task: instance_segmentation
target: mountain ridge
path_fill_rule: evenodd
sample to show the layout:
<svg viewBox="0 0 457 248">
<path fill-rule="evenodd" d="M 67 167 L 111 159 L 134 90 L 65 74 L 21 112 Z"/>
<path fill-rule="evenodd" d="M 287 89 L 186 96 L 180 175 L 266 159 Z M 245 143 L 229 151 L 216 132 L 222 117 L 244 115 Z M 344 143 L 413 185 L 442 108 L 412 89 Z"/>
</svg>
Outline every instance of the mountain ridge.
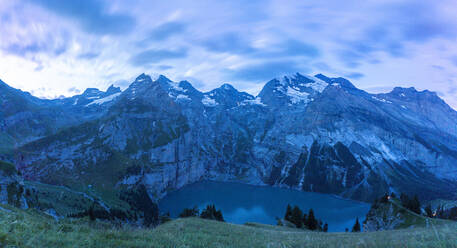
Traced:
<svg viewBox="0 0 457 248">
<path fill-rule="evenodd" d="M 345 78 L 330 78 L 320 74 L 310 77 L 298 73 L 268 81 L 256 97 L 225 84 L 209 92 L 200 92 L 187 81 L 175 82 L 161 75 L 155 80 L 145 74 L 140 74 L 125 91 L 111 90 L 108 96 L 119 95 L 99 104 L 73 106 L 67 109 L 72 115 L 85 117 L 67 121 L 55 130 L 34 139 L 19 143 L 11 160 L 21 165 L 23 175 L 46 183 L 67 185 L 91 185 L 99 191 L 115 191 L 143 184 L 151 198 L 157 200 L 169 191 L 202 179 L 221 180 L 233 180 L 255 184 L 262 184 L 335 194 L 349 198 L 368 201 L 386 192 L 421 193 L 421 197 L 456 198 L 451 188 L 457 185 L 457 136 L 457 116 L 448 105 L 436 99 L 437 95 L 428 92 L 416 93 L 410 89 L 396 88 L 391 93 L 371 94 L 357 88 Z M 418 97 L 402 97 L 401 93 L 422 94 Z"/>
</svg>

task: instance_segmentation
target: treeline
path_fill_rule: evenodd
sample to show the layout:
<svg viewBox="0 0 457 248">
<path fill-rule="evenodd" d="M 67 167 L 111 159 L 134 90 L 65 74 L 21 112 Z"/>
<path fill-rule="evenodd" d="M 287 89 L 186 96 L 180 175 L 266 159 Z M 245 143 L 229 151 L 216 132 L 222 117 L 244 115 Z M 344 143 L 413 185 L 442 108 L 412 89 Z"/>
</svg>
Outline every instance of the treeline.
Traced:
<svg viewBox="0 0 457 248">
<path fill-rule="evenodd" d="M 400 198 L 400 202 L 403 207 L 417 214 L 421 214 L 421 204 L 417 195 L 412 196 L 412 197 L 404 193 L 401 193 Z M 394 199 L 398 199 L 395 193 L 393 191 L 390 195 L 386 193 L 380 198 L 379 199 L 375 199 L 372 205 L 372 208 L 376 208 L 382 203 L 390 203 L 388 202 Z"/>
<path fill-rule="evenodd" d="M 440 205 L 435 209 L 429 204 L 422 208 L 422 205 L 417 195 L 411 196 L 404 193 L 400 194 L 399 200 L 394 192 L 389 195 L 387 193 L 379 199 L 376 199 L 371 207 L 377 208 L 380 203 L 387 203 L 392 200 L 396 199 L 400 201 L 401 205 L 405 208 L 417 214 L 425 216 L 431 218 L 437 218 L 444 219 L 457 220 L 457 207 L 453 207 L 451 208 L 445 209 L 443 205 Z"/>
<path fill-rule="evenodd" d="M 194 208 L 185 208 L 179 215 L 180 218 L 193 217 L 199 217 L 205 219 L 215 220 L 224 222 L 223 214 L 222 214 L 221 210 L 217 210 L 214 204 L 209 204 L 211 205 L 207 205 L 205 209 L 200 213 L 199 209 L 195 206 Z"/>
<path fill-rule="evenodd" d="M 440 205 L 434 213 L 435 217 L 443 219 L 448 219 L 457 221 L 457 206 L 451 208 L 445 209 L 443 205 Z M 431 208 L 429 205 L 426 209 L 427 212 L 427 208 Z"/>
<path fill-rule="evenodd" d="M 319 231 L 328 232 L 328 224 L 319 219 L 315 217 L 313 209 L 309 210 L 308 214 L 304 213 L 297 205 L 292 208 L 289 203 L 286 208 L 286 212 L 284 218 L 285 224 L 282 220 L 278 220 L 278 225 L 286 225 L 287 222 L 291 223 L 297 228 L 304 228 L 315 231 Z"/>
</svg>

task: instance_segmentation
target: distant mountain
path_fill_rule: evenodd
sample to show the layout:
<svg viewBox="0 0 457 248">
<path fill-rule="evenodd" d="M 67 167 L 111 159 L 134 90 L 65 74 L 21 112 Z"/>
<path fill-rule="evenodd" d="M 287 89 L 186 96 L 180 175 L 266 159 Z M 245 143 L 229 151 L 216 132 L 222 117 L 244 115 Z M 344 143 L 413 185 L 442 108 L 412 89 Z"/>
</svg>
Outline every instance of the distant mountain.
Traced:
<svg viewBox="0 0 457 248">
<path fill-rule="evenodd" d="M 22 130 L 9 125 L 2 129 L 2 135 L 7 135 L 16 146 L 16 163 L 21 164 L 22 174 L 29 179 L 76 188 L 91 186 L 99 192 L 116 192 L 143 184 L 151 198 L 156 200 L 172 190 L 202 179 L 233 180 L 254 184 L 264 184 L 334 194 L 354 199 L 369 201 L 389 191 L 417 194 L 426 199 L 436 198 L 455 199 L 457 182 L 457 113 L 433 92 L 417 91 L 413 88 L 396 88 L 387 94 L 370 94 L 357 88 L 345 78 L 330 78 L 323 75 L 307 76 L 297 73 L 269 80 L 259 94 L 255 97 L 226 84 L 209 92 L 200 92 L 187 81 L 175 82 L 163 76 L 153 81 L 148 75 L 142 74 L 124 91 L 111 87 L 105 92 L 90 88 L 80 95 L 60 100 L 44 101 L 4 85 L 0 90 L 2 109 L 1 123 L 8 123 L 22 116 Z M 22 99 L 23 105 L 8 104 L 15 99 Z"/>
<path fill-rule="evenodd" d="M 11 153 L 13 149 L 26 143 L 52 134 L 63 128 L 82 123 L 89 120 L 99 118 L 103 114 L 110 102 L 120 95 L 120 89 L 112 86 L 105 92 L 100 91 L 97 89 L 87 89 L 83 94 L 74 96 L 69 98 L 50 100 L 40 99 L 31 95 L 27 92 L 23 92 L 13 88 L 0 81 L 0 154 L 4 154 Z"/>
</svg>

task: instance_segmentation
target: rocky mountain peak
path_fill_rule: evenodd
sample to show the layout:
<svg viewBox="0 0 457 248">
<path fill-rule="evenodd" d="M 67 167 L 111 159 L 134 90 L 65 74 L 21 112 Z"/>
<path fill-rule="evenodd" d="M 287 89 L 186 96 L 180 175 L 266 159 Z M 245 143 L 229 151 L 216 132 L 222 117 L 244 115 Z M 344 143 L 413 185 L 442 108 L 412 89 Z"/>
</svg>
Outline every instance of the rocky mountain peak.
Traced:
<svg viewBox="0 0 457 248">
<path fill-rule="evenodd" d="M 118 93 L 122 92 L 121 91 L 120 87 L 115 87 L 112 83 L 108 89 L 107 89 L 106 93 L 110 95 L 113 94 Z"/>
<path fill-rule="evenodd" d="M 144 73 L 140 74 L 135 80 L 134 83 L 147 82 L 152 82 L 152 80 L 150 76 Z"/>
<path fill-rule="evenodd" d="M 393 96 L 402 97 L 416 97 L 423 96 L 434 97 L 438 97 L 437 93 L 427 90 L 419 91 L 417 90 L 413 87 L 406 88 L 400 87 L 395 87 L 389 94 Z"/>
<path fill-rule="evenodd" d="M 348 89 L 357 89 L 350 81 L 346 79 L 341 77 L 333 78 L 328 77 L 322 74 L 316 74 L 314 77 L 319 79 L 333 86 L 339 86 Z"/>
<path fill-rule="evenodd" d="M 237 91 L 231 84 L 225 83 L 221 85 L 220 89 L 231 91 Z"/>
<path fill-rule="evenodd" d="M 291 75 L 287 75 L 280 78 L 276 78 L 271 80 L 267 83 L 259 94 L 259 96 L 264 104 L 275 107 L 292 106 L 306 106 L 306 104 L 314 100 L 315 97 L 323 92 L 325 88 L 330 84 L 316 77 L 309 76 L 305 76 L 299 73 Z"/>
<path fill-rule="evenodd" d="M 240 92 L 231 85 L 226 83 L 219 87 L 209 92 L 203 94 L 205 98 L 201 101 L 204 105 L 213 107 L 220 104 L 222 106 L 229 108 L 241 105 L 245 101 L 254 99 L 253 96 L 245 92 Z"/>
<path fill-rule="evenodd" d="M 173 81 L 171 80 L 165 76 L 161 74 L 161 76 L 160 74 L 156 81 L 160 83 L 168 83 Z"/>
<path fill-rule="evenodd" d="M 103 93 L 103 92 L 96 88 L 88 88 L 83 92 L 82 96 L 89 97 L 98 96 Z"/>
</svg>

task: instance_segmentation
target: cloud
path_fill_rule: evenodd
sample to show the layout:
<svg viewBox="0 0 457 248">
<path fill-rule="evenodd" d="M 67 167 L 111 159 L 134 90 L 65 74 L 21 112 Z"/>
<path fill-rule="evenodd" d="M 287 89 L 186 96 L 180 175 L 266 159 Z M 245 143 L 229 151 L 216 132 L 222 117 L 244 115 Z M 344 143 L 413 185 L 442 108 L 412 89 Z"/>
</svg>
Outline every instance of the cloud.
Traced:
<svg viewBox="0 0 457 248">
<path fill-rule="evenodd" d="M 355 72 L 347 74 L 345 76 L 352 79 L 359 79 L 365 76 L 363 73 Z"/>
<path fill-rule="evenodd" d="M 247 35 L 240 33 L 225 33 L 206 40 L 201 45 L 210 52 L 235 54 L 253 59 L 262 59 L 266 61 L 273 60 L 286 60 L 295 57 L 318 58 L 321 54 L 320 50 L 314 45 L 295 39 L 281 39 L 272 45 L 258 48 L 251 45 L 251 41 Z M 265 65 L 270 64 L 267 61 Z"/>
<path fill-rule="evenodd" d="M 172 22 L 168 22 L 160 25 L 154 28 L 149 34 L 148 38 L 146 38 L 146 41 L 162 41 L 167 39 L 175 35 L 182 33 L 186 30 L 186 24 L 179 22 L 174 21 Z"/>
<path fill-rule="evenodd" d="M 332 67 L 330 67 L 327 63 L 323 62 L 317 62 L 313 64 L 313 67 L 317 69 L 317 70 L 324 71 L 333 71 Z"/>
<path fill-rule="evenodd" d="M 140 52 L 130 58 L 130 63 L 135 66 L 141 66 L 148 65 L 161 62 L 161 61 L 171 59 L 176 59 L 183 58 L 187 57 L 187 48 L 181 48 L 176 50 L 158 49 L 151 49 Z"/>
<path fill-rule="evenodd" d="M 283 56 L 287 55 L 294 56 L 304 56 L 312 58 L 316 58 L 320 55 L 320 51 L 319 50 L 316 46 L 297 40 L 293 39 L 289 39 L 279 45 L 284 48 L 280 51 L 279 55 L 283 55 Z"/>
<path fill-rule="evenodd" d="M 232 80 L 251 81 L 263 81 L 268 80 L 283 74 L 289 74 L 299 72 L 306 73 L 310 71 L 309 68 L 303 66 L 291 60 L 285 61 L 277 61 L 263 62 L 250 64 L 238 69 L 226 70 L 227 77 Z"/>
<path fill-rule="evenodd" d="M 457 87 L 456 86 L 452 86 L 448 89 L 447 93 L 451 95 L 453 95 L 457 93 Z"/>
<path fill-rule="evenodd" d="M 214 52 L 225 52 L 237 54 L 248 54 L 257 51 L 249 44 L 249 40 L 240 33 L 227 33 L 220 35 L 216 35 L 211 38 L 206 40 L 201 43 L 208 50 Z"/>
<path fill-rule="evenodd" d="M 359 34 L 352 35 L 348 38 L 344 37 L 341 42 L 343 48 L 337 52 L 340 60 L 350 68 L 354 68 L 365 62 L 377 62 L 380 60 L 375 58 L 377 52 L 383 52 L 393 57 L 402 58 L 407 58 L 414 55 L 409 48 L 411 43 L 422 44 L 436 38 L 453 39 L 457 38 L 457 31 L 452 24 L 452 20 L 442 13 L 442 7 L 431 1 L 415 1 L 409 0 L 407 1 L 397 2 L 376 6 L 378 13 L 383 13 L 379 17 L 374 13 L 372 19 L 377 20 L 367 25 L 360 24 L 361 30 Z"/>
<path fill-rule="evenodd" d="M 45 53 L 54 56 L 58 56 L 64 53 L 68 49 L 67 38 L 62 39 L 58 39 L 50 36 L 48 36 L 42 39 L 31 40 L 27 40 L 27 38 L 7 44 L 5 47 L 2 47 L 2 50 L 9 54 L 13 54 L 21 57 L 25 57 L 29 55 L 34 55 L 40 53 Z"/>
<path fill-rule="evenodd" d="M 130 79 L 145 70 L 164 71 L 173 78 L 186 79 L 192 77 L 192 83 L 197 82 L 206 90 L 219 86 L 218 82 L 230 80 L 241 89 L 254 89 L 259 83 L 285 73 L 304 72 L 319 72 L 334 76 L 345 76 L 357 79 L 357 86 L 364 88 L 380 86 L 397 86 L 403 82 L 410 86 L 447 93 L 450 84 L 447 79 L 456 77 L 452 67 L 457 65 L 457 58 L 453 57 L 457 48 L 457 20 L 453 17 L 457 9 L 452 0 L 433 1 L 427 0 L 364 1 L 348 0 L 343 2 L 338 0 L 318 1 L 289 1 L 285 4 L 279 0 L 253 1 L 176 1 L 171 4 L 167 2 L 138 0 L 132 1 L 84 0 L 72 1 L 50 0 L 34 0 L 18 1 L 0 0 L 0 72 L 8 81 L 21 83 L 31 89 L 43 84 L 50 90 L 39 94 L 59 95 L 68 93 L 67 89 L 75 85 L 76 75 L 79 81 L 77 87 L 81 89 L 96 86 L 100 88 L 118 79 Z"/>
<path fill-rule="evenodd" d="M 432 1 L 415 1 L 411 0 L 402 3 L 389 5 L 386 7 L 390 14 L 390 23 L 397 25 L 403 39 L 411 41 L 420 42 L 428 41 L 428 40 L 439 37 L 450 38 L 455 38 L 457 34 L 457 30 L 453 26 L 448 24 L 452 23 L 452 19 L 448 19 L 447 15 L 443 15 L 443 6 L 438 5 Z"/>
<path fill-rule="evenodd" d="M 97 52 L 85 52 L 87 53 L 82 53 L 78 55 L 78 58 L 83 59 L 88 59 L 88 60 L 96 58 L 101 54 Z"/>
<path fill-rule="evenodd" d="M 174 68 L 173 66 L 167 65 L 159 65 L 156 67 L 160 70 L 168 70 Z"/>
<path fill-rule="evenodd" d="M 133 17 L 123 14 L 113 13 L 109 13 L 104 3 L 99 0 L 82 0 L 72 1 L 50 0 L 30 0 L 30 1 L 61 16 L 67 17 L 75 20 L 80 24 L 82 28 L 88 32 L 98 34 L 104 34 L 119 35 L 129 33 L 135 25 L 135 20 Z"/>
<path fill-rule="evenodd" d="M 79 90 L 79 89 L 75 87 L 72 87 L 67 90 L 67 91 L 72 94 L 77 94 L 81 92 L 81 90 Z"/>
<path fill-rule="evenodd" d="M 450 58 L 451 63 L 456 66 L 457 66 L 457 56 L 454 56 Z"/>
</svg>

